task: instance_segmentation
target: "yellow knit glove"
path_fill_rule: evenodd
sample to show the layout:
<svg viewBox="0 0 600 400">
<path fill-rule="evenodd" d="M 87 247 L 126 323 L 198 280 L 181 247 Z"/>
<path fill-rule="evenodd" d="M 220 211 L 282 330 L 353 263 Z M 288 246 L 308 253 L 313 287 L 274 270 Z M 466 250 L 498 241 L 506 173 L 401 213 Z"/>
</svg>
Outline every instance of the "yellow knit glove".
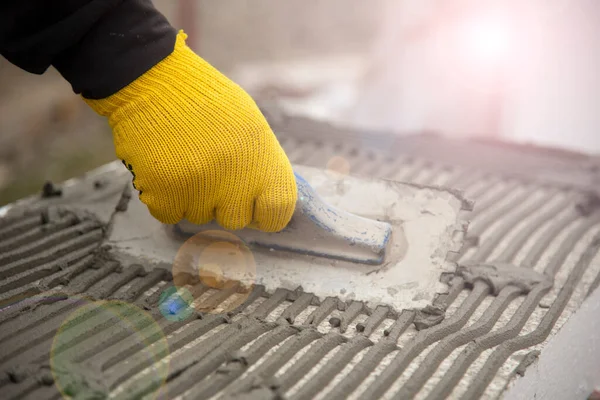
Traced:
<svg viewBox="0 0 600 400">
<path fill-rule="evenodd" d="M 297 196 L 295 180 L 291 164 L 259 109 L 247 93 L 194 53 L 185 43 L 186 35 L 180 30 L 173 53 L 119 92 L 105 99 L 85 101 L 98 113 L 109 118 L 117 155 L 133 174 L 135 187 L 152 215 L 163 223 L 174 224 L 185 218 L 194 223 L 203 224 L 215 219 L 226 229 L 239 229 L 250 225 L 264 231 L 278 231 L 285 227 L 293 214 Z"/>
</svg>

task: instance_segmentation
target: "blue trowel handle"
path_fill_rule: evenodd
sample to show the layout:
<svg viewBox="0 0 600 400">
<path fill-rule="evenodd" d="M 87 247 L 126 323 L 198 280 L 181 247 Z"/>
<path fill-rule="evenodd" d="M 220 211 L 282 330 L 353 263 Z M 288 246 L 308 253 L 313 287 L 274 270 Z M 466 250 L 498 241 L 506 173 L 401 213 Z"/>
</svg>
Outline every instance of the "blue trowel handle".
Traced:
<svg viewBox="0 0 600 400">
<path fill-rule="evenodd" d="M 298 197 L 294 214 L 288 226 L 282 232 L 267 235 L 270 240 L 263 238 L 254 244 L 265 246 L 276 244 L 278 248 L 298 253 L 344 260 L 359 263 L 376 265 L 383 263 L 391 236 L 392 229 L 390 224 L 358 216 L 329 205 L 322 199 L 304 178 L 296 174 Z"/>
</svg>

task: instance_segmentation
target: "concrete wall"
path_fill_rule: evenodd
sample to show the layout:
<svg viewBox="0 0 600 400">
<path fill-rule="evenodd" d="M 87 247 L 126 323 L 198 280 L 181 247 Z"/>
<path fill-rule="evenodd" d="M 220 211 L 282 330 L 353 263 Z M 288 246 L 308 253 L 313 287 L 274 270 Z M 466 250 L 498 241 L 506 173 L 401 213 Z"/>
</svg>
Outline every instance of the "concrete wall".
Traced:
<svg viewBox="0 0 600 400">
<path fill-rule="evenodd" d="M 536 10 L 529 9 L 529 21 L 538 21 L 535 28 L 530 31 L 529 45 L 522 52 L 515 70 L 514 89 L 507 100 L 508 107 L 506 111 L 503 134 L 510 139 L 521 141 L 533 141 L 600 153 L 600 2 L 592 0 L 573 0 L 571 4 L 555 9 L 553 14 L 547 11 L 544 19 L 540 18 L 539 6 Z"/>
<path fill-rule="evenodd" d="M 374 125 L 404 131 L 434 130 L 456 135 L 480 135 L 501 137 L 511 140 L 570 148 L 600 154 L 600 2 L 592 0 L 533 0 L 526 2 L 511 0 L 493 0 L 482 2 L 470 0 L 439 1 L 431 0 L 420 2 L 418 7 L 409 0 L 390 2 L 374 51 L 372 71 L 362 85 L 360 101 L 353 113 L 358 121 L 368 121 Z"/>
<path fill-rule="evenodd" d="M 170 20 L 173 25 L 195 33 L 190 38 L 196 51 L 218 68 L 228 70 L 238 63 L 273 60 L 283 60 L 328 54 L 339 52 L 367 51 L 378 28 L 382 5 L 388 0 L 233 0 L 154 0 L 155 4 Z"/>
<path fill-rule="evenodd" d="M 516 381 L 503 397 L 504 400 L 519 400 L 542 399 L 552 400 L 573 399 L 586 399 L 595 390 L 600 389 L 600 335 L 600 290 L 597 289 L 582 305 L 544 349 L 537 361 L 527 369 L 524 376 Z"/>
</svg>

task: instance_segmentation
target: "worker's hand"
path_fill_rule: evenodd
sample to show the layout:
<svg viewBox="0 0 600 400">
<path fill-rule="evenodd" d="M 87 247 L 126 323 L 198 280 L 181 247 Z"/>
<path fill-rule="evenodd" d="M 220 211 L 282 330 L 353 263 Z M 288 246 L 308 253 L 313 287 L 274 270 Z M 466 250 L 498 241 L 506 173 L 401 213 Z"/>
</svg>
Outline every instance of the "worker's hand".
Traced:
<svg viewBox="0 0 600 400">
<path fill-rule="evenodd" d="M 185 218 L 193 223 L 202 224 L 215 220 L 226 229 L 239 229 L 250 225 L 265 231 L 278 231 L 285 227 L 293 214 L 297 197 L 296 185 L 291 165 L 264 117 L 248 94 L 194 53 L 185 43 L 186 35 L 180 31 L 173 53 L 126 87 L 106 99 L 85 101 L 99 113 L 109 117 L 117 155 L 134 175 L 134 186 L 154 217 L 164 223 L 174 224 Z"/>
</svg>

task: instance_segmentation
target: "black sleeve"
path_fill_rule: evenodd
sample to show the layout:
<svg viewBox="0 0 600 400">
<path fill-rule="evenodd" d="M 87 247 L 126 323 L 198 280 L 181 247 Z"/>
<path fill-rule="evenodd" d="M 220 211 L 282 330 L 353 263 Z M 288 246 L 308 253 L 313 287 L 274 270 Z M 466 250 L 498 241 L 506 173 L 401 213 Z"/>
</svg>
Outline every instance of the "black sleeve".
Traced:
<svg viewBox="0 0 600 400">
<path fill-rule="evenodd" d="M 176 32 L 163 15 L 154 8 L 150 0 L 0 0 L 0 54 L 17 66 L 32 73 L 41 74 L 50 66 L 54 66 L 71 84 L 75 92 L 91 99 L 97 99 L 107 97 L 130 83 L 172 52 L 175 44 Z"/>
</svg>

